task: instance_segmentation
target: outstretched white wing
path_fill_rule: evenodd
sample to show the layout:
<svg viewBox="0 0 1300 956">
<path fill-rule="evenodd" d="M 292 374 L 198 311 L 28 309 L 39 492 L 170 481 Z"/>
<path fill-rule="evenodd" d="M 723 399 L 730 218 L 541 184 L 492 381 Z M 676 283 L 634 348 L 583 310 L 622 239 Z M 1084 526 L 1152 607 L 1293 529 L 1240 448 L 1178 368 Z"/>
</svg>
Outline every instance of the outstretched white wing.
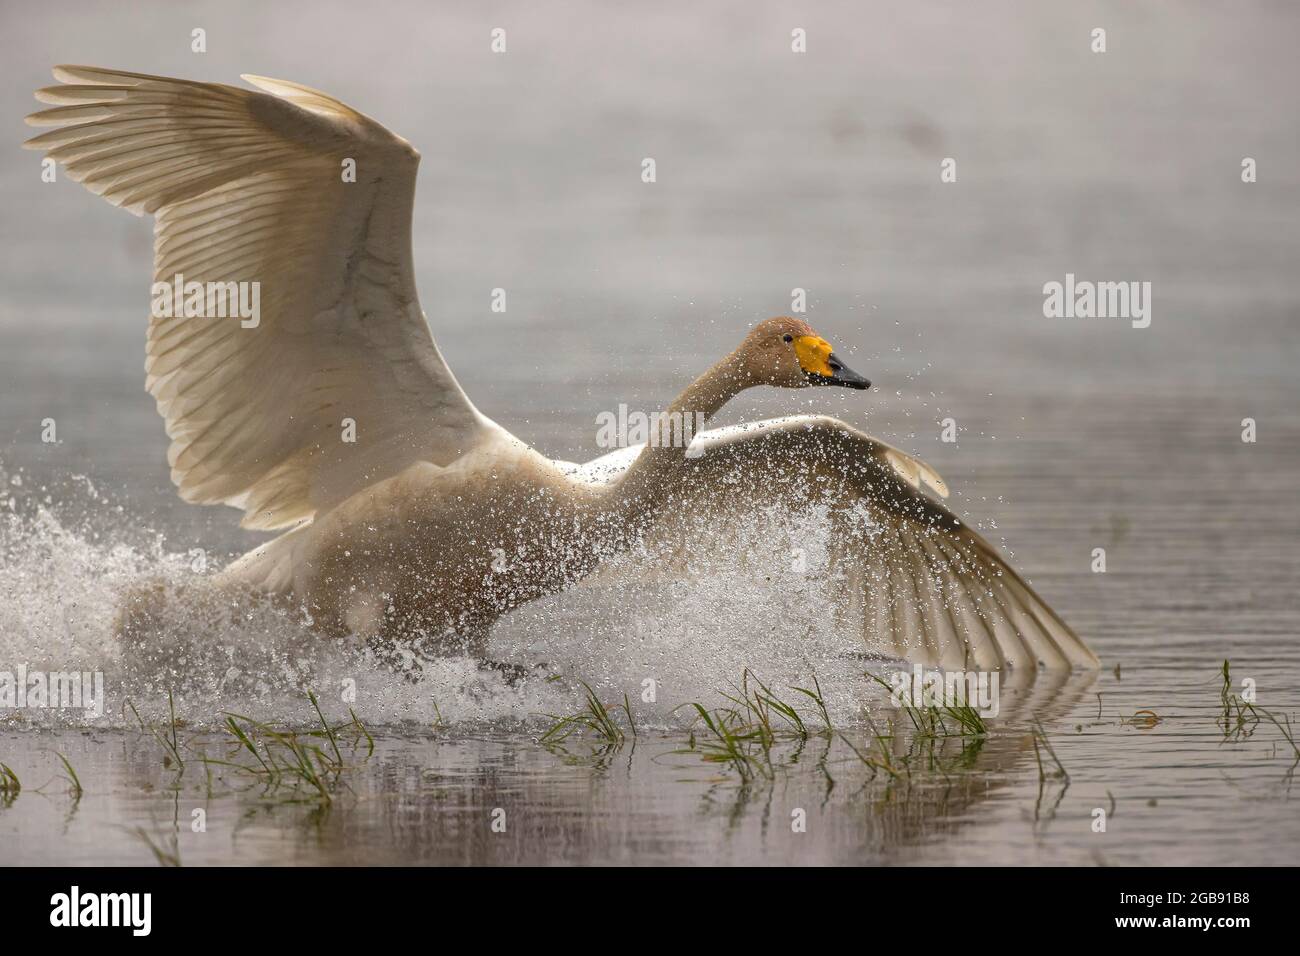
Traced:
<svg viewBox="0 0 1300 956">
<path fill-rule="evenodd" d="M 37 99 L 55 106 L 27 117 L 29 125 L 54 127 L 26 143 L 61 162 L 71 178 L 132 213 L 155 215 L 155 283 L 202 283 L 204 317 L 184 317 L 184 298 L 157 297 L 147 339 L 147 385 L 166 424 L 172 478 L 186 501 L 229 504 L 244 510 L 243 526 L 271 530 L 306 519 L 420 459 L 446 465 L 475 444 L 488 424 L 471 405 L 438 352 L 418 303 L 411 258 L 411 219 L 418 153 L 400 137 L 323 93 L 290 82 L 244 77 L 267 92 L 87 67 L 60 66 L 53 73 L 64 85 L 37 90 Z M 183 314 L 165 316 L 177 304 Z"/>
<path fill-rule="evenodd" d="M 712 516 L 743 513 L 769 497 L 787 502 L 790 486 L 809 487 L 806 477 L 817 477 L 843 515 L 832 546 L 847 583 L 846 601 L 859 609 L 867 647 L 929 666 L 989 669 L 1003 666 L 1094 667 L 1100 663 L 1093 652 L 976 531 L 920 489 L 925 485 L 946 498 L 947 486 L 934 470 L 916 458 L 828 417 L 797 416 L 700 433 L 694 440 L 667 513 Z M 623 449 L 571 469 L 574 478 L 596 484 L 613 483 L 626 471 L 643 446 Z"/>
</svg>

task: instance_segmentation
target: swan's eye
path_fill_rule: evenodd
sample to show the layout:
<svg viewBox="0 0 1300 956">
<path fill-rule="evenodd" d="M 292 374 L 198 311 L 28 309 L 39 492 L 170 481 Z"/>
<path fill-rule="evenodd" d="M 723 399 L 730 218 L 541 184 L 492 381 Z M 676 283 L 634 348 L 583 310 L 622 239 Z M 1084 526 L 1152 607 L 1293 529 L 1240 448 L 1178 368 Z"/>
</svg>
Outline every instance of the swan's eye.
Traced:
<svg viewBox="0 0 1300 956">
<path fill-rule="evenodd" d="M 786 343 L 793 343 L 793 338 L 792 334 L 787 333 L 783 335 L 783 341 Z"/>
</svg>

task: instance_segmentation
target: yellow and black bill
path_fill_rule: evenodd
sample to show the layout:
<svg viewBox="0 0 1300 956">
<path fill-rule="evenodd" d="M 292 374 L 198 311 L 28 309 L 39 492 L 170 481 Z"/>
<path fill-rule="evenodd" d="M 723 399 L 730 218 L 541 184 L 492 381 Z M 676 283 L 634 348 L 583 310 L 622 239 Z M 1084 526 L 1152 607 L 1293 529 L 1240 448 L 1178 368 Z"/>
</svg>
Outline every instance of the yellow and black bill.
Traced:
<svg viewBox="0 0 1300 956">
<path fill-rule="evenodd" d="M 834 353 L 830 344 L 820 337 L 814 336 L 804 336 L 794 340 L 795 350 L 802 368 L 810 384 L 817 385 L 833 385 L 863 390 L 871 388 L 870 381 L 847 367 Z"/>
</svg>

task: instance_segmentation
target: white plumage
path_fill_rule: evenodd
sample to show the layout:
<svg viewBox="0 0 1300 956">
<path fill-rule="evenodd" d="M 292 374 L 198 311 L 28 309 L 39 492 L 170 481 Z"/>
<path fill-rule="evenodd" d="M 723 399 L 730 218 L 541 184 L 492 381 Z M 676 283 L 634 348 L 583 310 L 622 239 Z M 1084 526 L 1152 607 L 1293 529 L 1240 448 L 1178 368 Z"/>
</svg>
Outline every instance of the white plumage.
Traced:
<svg viewBox="0 0 1300 956">
<path fill-rule="evenodd" d="M 484 417 L 470 403 L 440 355 L 418 303 L 411 254 L 411 221 L 418 154 L 406 141 L 324 93 L 286 81 L 244 77 L 264 91 L 67 65 L 54 71 L 63 84 L 36 92 L 52 107 L 27 118 L 48 131 L 26 143 L 61 162 L 71 177 L 114 204 L 155 218 L 155 282 L 258 283 L 261 319 L 251 327 L 227 318 L 150 316 L 145 380 L 166 423 L 173 480 L 187 501 L 238 506 L 249 529 L 295 528 L 231 565 L 224 581 L 290 596 L 325 630 L 343 634 L 363 626 L 390 637 L 446 631 L 449 646 L 481 652 L 490 625 L 511 608 L 581 579 L 634 534 L 696 534 L 745 516 L 766 495 L 779 501 L 802 482 L 860 523 L 842 522 L 835 549 L 848 583 L 844 610 L 859 611 L 867 646 L 926 664 L 988 668 L 1012 664 L 1096 667 L 1097 657 L 980 536 L 920 489 L 947 496 L 947 485 L 927 464 L 832 419 L 804 416 L 700 433 L 690 450 L 628 448 L 581 466 L 547 460 Z M 758 385 L 867 387 L 803 321 L 781 317 L 757 325 L 740 347 L 695 381 L 672 406 L 686 420 L 712 415 L 740 390 Z"/>
<path fill-rule="evenodd" d="M 408 143 L 330 96 L 296 84 L 250 76 L 244 78 L 271 93 L 89 67 L 61 66 L 53 74 L 66 85 L 41 89 L 36 98 L 56 106 L 28 117 L 31 125 L 54 127 L 24 144 L 60 161 L 71 178 L 136 215 L 155 215 L 155 282 L 259 282 L 261 319 L 254 329 L 224 319 L 150 318 L 145 381 L 166 423 L 173 480 L 187 502 L 228 504 L 245 510 L 244 527 L 273 530 L 299 522 L 421 459 L 445 465 L 481 440 L 485 425 L 442 360 L 419 306 L 411 257 L 411 214 L 419 155 Z M 338 440 L 344 418 L 356 422 L 355 448 Z M 344 182 L 343 161 L 355 161 L 356 182 Z"/>
</svg>

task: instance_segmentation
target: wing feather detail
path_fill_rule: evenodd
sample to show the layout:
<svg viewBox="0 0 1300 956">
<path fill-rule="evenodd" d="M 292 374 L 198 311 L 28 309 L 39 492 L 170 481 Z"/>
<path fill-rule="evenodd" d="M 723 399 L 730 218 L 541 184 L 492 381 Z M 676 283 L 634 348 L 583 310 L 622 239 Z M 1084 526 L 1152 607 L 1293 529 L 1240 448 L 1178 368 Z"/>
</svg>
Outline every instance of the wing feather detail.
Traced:
<svg viewBox="0 0 1300 956">
<path fill-rule="evenodd" d="M 198 283 L 205 293 L 205 316 L 151 314 L 147 346 L 146 383 L 166 424 L 173 481 L 186 501 L 239 506 L 245 527 L 271 530 L 302 522 L 378 480 L 425 459 L 444 466 L 475 445 L 490 424 L 473 408 L 443 360 L 418 304 L 411 257 L 411 218 L 419 153 L 376 122 L 321 92 L 287 81 L 245 77 L 264 91 L 83 66 L 58 66 L 53 74 L 63 85 L 38 89 L 36 98 L 51 107 L 28 117 L 28 123 L 47 130 L 25 143 L 61 163 L 69 177 L 117 206 L 155 218 L 155 284 Z M 236 304 L 255 305 L 233 316 L 208 313 L 206 291 L 245 293 Z M 344 441 L 344 420 L 353 422 L 355 441 Z M 343 165 L 355 163 L 355 181 L 345 181 Z"/>
</svg>

